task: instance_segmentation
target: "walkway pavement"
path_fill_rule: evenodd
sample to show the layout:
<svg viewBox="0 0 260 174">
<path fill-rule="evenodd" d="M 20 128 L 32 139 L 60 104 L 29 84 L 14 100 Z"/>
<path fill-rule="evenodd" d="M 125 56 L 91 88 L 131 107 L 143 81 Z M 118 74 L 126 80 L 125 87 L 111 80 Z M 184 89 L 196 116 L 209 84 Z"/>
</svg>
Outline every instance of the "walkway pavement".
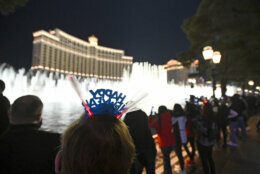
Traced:
<svg viewBox="0 0 260 174">
<path fill-rule="evenodd" d="M 260 120 L 260 115 L 252 117 L 248 121 L 248 126 L 251 128 L 247 131 L 248 135 L 248 138 L 244 138 L 238 139 L 238 147 L 231 147 L 229 146 L 225 149 L 221 147 L 217 148 L 214 148 L 213 157 L 216 167 L 216 174 L 260 174 L 260 131 L 256 127 L 257 122 Z M 187 174 L 203 174 L 202 166 L 200 163 L 198 152 L 195 159 L 196 165 L 197 166 L 191 167 L 186 166 Z M 178 164 L 178 159 L 173 151 L 171 154 L 171 161 L 173 172 L 173 174 L 179 174 L 180 167 Z M 159 151 L 159 148 L 156 161 L 156 174 L 163 174 L 163 166 L 162 155 Z M 187 154 L 183 151 L 184 158 L 187 158 Z"/>
<path fill-rule="evenodd" d="M 251 128 L 247 131 L 248 135 L 248 138 L 243 138 L 238 140 L 238 147 L 227 147 L 226 149 L 220 148 L 215 150 L 213 156 L 216 166 L 216 174 L 260 174 L 260 133 L 256 128 L 257 121 L 260 120 L 260 114 L 259 116 L 251 117 L 248 121 L 248 126 Z M 202 169 L 192 173 L 202 173 Z"/>
</svg>

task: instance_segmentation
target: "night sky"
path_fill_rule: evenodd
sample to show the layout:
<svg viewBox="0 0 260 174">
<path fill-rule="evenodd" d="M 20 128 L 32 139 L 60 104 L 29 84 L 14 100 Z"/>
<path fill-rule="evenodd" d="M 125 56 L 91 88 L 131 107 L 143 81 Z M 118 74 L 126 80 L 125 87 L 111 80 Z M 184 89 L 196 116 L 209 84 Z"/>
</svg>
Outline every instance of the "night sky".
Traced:
<svg viewBox="0 0 260 174">
<path fill-rule="evenodd" d="M 180 27 L 184 19 L 194 15 L 201 0 L 74 0 L 29 0 L 25 7 L 19 8 L 12 14 L 8 16 L 0 16 L 0 64 L 5 62 L 17 68 L 25 67 L 27 69 L 31 66 L 32 52 L 32 32 L 43 29 L 47 31 L 56 28 L 58 28 L 72 35 L 85 40 L 93 33 L 99 40 L 99 45 L 124 50 L 126 55 L 134 57 L 134 62 L 142 62 L 147 61 L 153 64 L 164 64 L 169 60 L 176 57 L 177 53 L 188 49 L 189 43 Z"/>
</svg>

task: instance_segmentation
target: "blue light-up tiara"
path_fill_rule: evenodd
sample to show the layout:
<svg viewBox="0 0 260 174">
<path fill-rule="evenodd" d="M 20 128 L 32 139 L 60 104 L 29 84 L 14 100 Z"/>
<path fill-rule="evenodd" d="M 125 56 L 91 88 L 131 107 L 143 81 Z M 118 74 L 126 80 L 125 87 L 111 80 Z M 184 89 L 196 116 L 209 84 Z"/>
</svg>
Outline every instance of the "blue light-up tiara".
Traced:
<svg viewBox="0 0 260 174">
<path fill-rule="evenodd" d="M 89 91 L 93 97 L 88 100 L 86 100 L 86 102 L 90 110 L 90 112 L 85 108 L 86 115 L 84 118 L 84 119 L 93 116 L 91 115 L 104 114 L 108 114 L 113 115 L 119 117 L 121 116 L 125 106 L 124 101 L 126 97 L 126 95 L 123 95 L 123 94 L 116 91 L 112 91 L 111 89 L 98 89 L 95 91 L 91 90 Z"/>
</svg>

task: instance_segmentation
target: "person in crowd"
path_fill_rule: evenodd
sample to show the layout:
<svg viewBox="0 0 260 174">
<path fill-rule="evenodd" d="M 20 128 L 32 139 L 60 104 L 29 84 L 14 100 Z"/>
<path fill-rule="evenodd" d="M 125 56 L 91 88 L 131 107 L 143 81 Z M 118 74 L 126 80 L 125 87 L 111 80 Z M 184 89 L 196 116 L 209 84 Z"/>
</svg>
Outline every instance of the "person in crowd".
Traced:
<svg viewBox="0 0 260 174">
<path fill-rule="evenodd" d="M 221 136 L 220 135 L 221 131 L 222 132 L 223 138 L 223 148 L 226 148 L 227 144 L 227 129 L 228 121 L 229 109 L 226 104 L 226 99 L 223 99 L 222 101 L 221 99 L 221 103 L 218 110 L 217 117 L 217 123 L 219 130 L 218 141 L 219 141 Z M 218 143 L 219 145 L 219 142 Z"/>
<path fill-rule="evenodd" d="M 249 118 L 251 109 L 249 107 L 249 101 L 248 101 L 246 96 L 244 95 L 240 97 L 242 98 L 241 99 L 243 103 L 245 108 L 242 113 L 242 114 L 244 118 L 245 125 L 247 126 L 247 122 Z"/>
<path fill-rule="evenodd" d="M 221 137 L 220 136 L 220 128 L 217 123 L 218 123 L 218 115 L 220 104 L 219 105 L 219 100 L 217 98 L 213 98 L 213 100 L 211 102 L 212 107 L 213 111 L 213 122 L 216 123 L 217 127 L 217 134 L 215 146 L 218 150 L 219 147 L 219 142 Z"/>
<path fill-rule="evenodd" d="M 254 116 L 252 115 L 256 114 L 256 110 L 257 110 L 256 106 L 257 98 L 253 95 L 249 95 L 248 97 L 247 95 L 247 100 L 246 104 L 248 109 L 248 115 L 250 116 Z"/>
<path fill-rule="evenodd" d="M 238 120 L 237 118 L 238 124 L 238 128 L 242 129 L 241 130 L 241 134 L 237 128 L 237 135 L 240 136 L 242 135 L 243 137 L 247 137 L 246 127 L 245 120 L 246 116 L 245 113 L 247 109 L 246 105 L 240 97 L 240 95 L 239 94 L 235 94 L 233 99 L 232 106 L 237 113 L 238 113 Z"/>
<path fill-rule="evenodd" d="M 163 154 L 164 174 L 172 174 L 172 170 L 170 162 L 170 155 L 171 151 L 175 149 L 176 141 L 172 131 L 172 126 L 171 115 L 170 113 L 165 106 L 160 106 L 158 109 L 158 114 L 156 115 L 150 115 L 148 118 L 149 126 L 155 128 L 156 128 L 158 136 L 158 143 L 160 147 Z"/>
<path fill-rule="evenodd" d="M 211 103 L 207 100 L 205 100 L 203 105 L 202 112 L 202 116 L 198 118 L 197 119 L 194 124 L 195 129 L 197 138 L 197 146 L 203 169 L 204 173 L 205 174 L 215 174 L 215 165 L 214 161 L 212 157 L 212 151 L 217 132 L 216 127 L 213 120 L 213 109 Z"/>
<path fill-rule="evenodd" d="M 61 150 L 57 155 L 55 162 L 56 168 L 56 173 L 65 174 L 128 174 L 135 155 L 135 147 L 131 136 L 127 127 L 124 122 L 112 115 L 106 113 L 104 114 L 99 114 L 83 119 L 76 120 L 64 133 L 62 137 L 62 141 Z"/>
<path fill-rule="evenodd" d="M 235 101 L 234 97 L 231 97 L 230 100 L 231 104 L 229 108 L 228 118 L 229 122 L 230 134 L 230 139 L 229 137 L 230 141 L 226 143 L 231 146 L 237 146 L 237 139 L 236 134 L 238 127 L 238 110 L 239 110 L 236 105 L 235 103 L 234 105 Z"/>
<path fill-rule="evenodd" d="M 187 118 L 186 117 L 183 109 L 181 105 L 179 104 L 175 104 L 173 109 L 172 116 L 172 122 L 174 130 L 174 134 L 176 141 L 176 151 L 180 164 L 182 172 L 182 173 L 186 173 L 184 166 L 184 159 L 182 155 L 182 147 L 183 145 L 188 155 L 190 156 L 191 154 L 187 146 L 187 138 L 185 130 Z"/>
<path fill-rule="evenodd" d="M 4 81 L 0 80 L 0 138 L 7 132 L 9 125 L 9 118 L 10 104 L 9 100 L 3 95 L 3 93 L 5 89 L 5 85 Z"/>
<path fill-rule="evenodd" d="M 190 158 L 191 159 L 186 161 L 187 165 L 194 165 L 195 163 L 194 164 L 195 150 L 196 152 L 195 145 L 195 133 L 193 129 L 193 122 L 196 117 L 200 114 L 200 112 L 198 108 L 194 103 L 195 96 L 191 95 L 190 97 L 190 101 L 186 103 L 185 109 L 185 113 L 187 117 L 186 132 L 187 137 L 188 141 L 192 149 L 191 154 L 189 156 Z"/>
<path fill-rule="evenodd" d="M 170 113 L 165 106 L 160 106 L 158 109 L 158 115 L 152 116 L 154 115 L 150 115 L 148 119 L 149 125 L 151 127 L 156 128 L 156 129 L 158 136 L 158 143 L 161 149 L 163 154 L 163 158 L 164 174 L 171 174 L 172 172 L 172 170 L 170 162 L 170 154 L 172 150 L 174 150 L 176 142 L 175 138 L 173 135 L 172 128 L 171 115 Z"/>
<path fill-rule="evenodd" d="M 143 170 L 144 166 L 147 174 L 155 174 L 155 166 L 156 150 L 154 140 L 150 129 L 148 125 L 148 118 L 145 112 L 144 113 L 141 109 L 135 108 L 133 109 L 127 113 L 124 119 L 125 124 L 128 126 L 129 130 L 134 142 L 136 151 L 136 162 L 132 164 L 131 170 L 131 174 L 141 174 Z"/>
<path fill-rule="evenodd" d="M 11 107 L 10 122 L 10 126 L 9 130 L 6 134 L 0 141 L 0 173 L 9 174 L 25 173 L 28 174 L 54 174 L 55 172 L 54 160 L 60 144 L 60 135 L 57 133 L 52 133 L 40 130 L 39 130 L 42 121 L 41 117 L 43 108 L 43 104 L 41 100 L 37 96 L 31 95 L 25 95 L 15 100 Z"/>
<path fill-rule="evenodd" d="M 239 94 L 235 94 L 231 99 L 231 104 L 230 108 L 234 110 L 238 115 L 236 121 L 237 121 L 237 125 L 236 130 L 235 128 L 236 134 L 237 136 L 241 136 L 241 135 L 238 128 L 242 129 L 241 130 L 242 135 L 243 137 L 247 137 L 246 127 L 243 113 L 246 109 L 246 107 L 244 103 L 240 98 L 240 95 Z"/>
</svg>

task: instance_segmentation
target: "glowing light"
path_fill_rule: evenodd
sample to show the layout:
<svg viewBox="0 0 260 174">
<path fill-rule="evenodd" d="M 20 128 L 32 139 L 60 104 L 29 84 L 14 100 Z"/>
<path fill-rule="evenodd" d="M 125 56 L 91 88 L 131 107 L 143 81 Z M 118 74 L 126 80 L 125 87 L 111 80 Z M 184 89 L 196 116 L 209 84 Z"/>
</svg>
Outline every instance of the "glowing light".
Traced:
<svg viewBox="0 0 260 174">
<path fill-rule="evenodd" d="M 202 53 L 205 60 L 209 60 L 212 59 L 213 55 L 213 50 L 211 46 L 206 46 L 205 48 L 204 46 Z"/>
<path fill-rule="evenodd" d="M 196 79 L 194 78 L 189 78 L 188 81 L 188 83 L 192 83 L 195 84 L 196 83 Z"/>
<path fill-rule="evenodd" d="M 34 38 L 33 42 L 34 44 L 43 42 L 44 43 L 52 46 L 53 47 L 61 49 L 65 51 L 89 58 L 94 58 L 89 55 L 84 52 L 77 51 L 72 48 L 68 47 L 70 46 L 65 45 L 61 42 L 60 41 L 60 35 L 72 41 L 88 47 L 92 45 L 94 47 L 98 50 L 103 51 L 115 53 L 118 53 L 122 55 L 122 59 L 127 60 L 125 61 L 121 60 L 105 59 L 100 59 L 97 55 L 95 58 L 96 59 L 109 62 L 127 64 L 132 64 L 133 57 L 129 56 L 124 56 L 124 51 L 119 49 L 110 48 L 98 45 L 98 40 L 94 35 L 89 37 L 89 43 L 85 41 L 75 37 L 59 29 L 54 29 L 56 30 L 51 30 L 49 33 L 43 30 L 40 30 L 33 33 Z M 39 36 L 45 36 L 48 38 L 58 41 L 58 43 L 51 41 L 48 39 Z"/>
<path fill-rule="evenodd" d="M 221 59 L 221 55 L 219 51 L 214 51 L 213 56 L 212 60 L 213 58 L 213 63 L 216 64 L 220 63 Z"/>
<path fill-rule="evenodd" d="M 88 38 L 90 44 L 93 45 L 98 45 L 98 38 L 93 35 Z"/>
<path fill-rule="evenodd" d="M 253 86 L 254 85 L 254 81 L 252 80 L 251 79 L 248 83 L 248 85 Z"/>
<path fill-rule="evenodd" d="M 40 30 L 33 33 L 34 38 L 35 37 L 38 37 L 43 35 L 50 38 L 55 40 L 58 41 L 59 41 L 59 38 L 55 36 L 54 36 L 51 34 L 43 30 Z"/>
<path fill-rule="evenodd" d="M 199 60 L 195 60 L 194 63 L 197 67 L 199 64 Z"/>
<path fill-rule="evenodd" d="M 122 59 L 133 60 L 133 57 L 129 56 L 122 56 Z"/>
</svg>

